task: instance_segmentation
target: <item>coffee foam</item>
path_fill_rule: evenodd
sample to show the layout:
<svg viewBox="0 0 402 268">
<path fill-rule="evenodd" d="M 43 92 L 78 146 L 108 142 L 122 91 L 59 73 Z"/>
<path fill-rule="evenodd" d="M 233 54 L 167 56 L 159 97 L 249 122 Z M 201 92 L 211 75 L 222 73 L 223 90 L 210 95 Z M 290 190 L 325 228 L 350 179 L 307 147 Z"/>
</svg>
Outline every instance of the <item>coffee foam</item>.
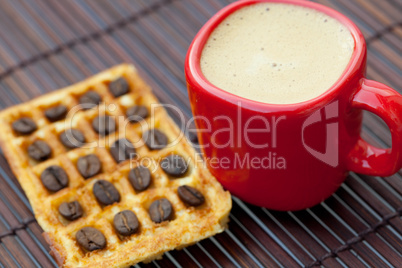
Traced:
<svg viewBox="0 0 402 268">
<path fill-rule="evenodd" d="M 288 4 L 272 3 L 261 3 L 244 7 L 230 15 L 213 31 L 203 49 L 200 61 L 201 69 L 206 79 L 216 86 L 226 91 L 245 98 L 265 103 L 284 104 L 296 103 L 308 100 L 318 96 L 330 88 L 338 79 L 346 68 L 354 49 L 354 40 L 348 29 L 337 20 L 325 14 L 312 9 Z"/>
</svg>

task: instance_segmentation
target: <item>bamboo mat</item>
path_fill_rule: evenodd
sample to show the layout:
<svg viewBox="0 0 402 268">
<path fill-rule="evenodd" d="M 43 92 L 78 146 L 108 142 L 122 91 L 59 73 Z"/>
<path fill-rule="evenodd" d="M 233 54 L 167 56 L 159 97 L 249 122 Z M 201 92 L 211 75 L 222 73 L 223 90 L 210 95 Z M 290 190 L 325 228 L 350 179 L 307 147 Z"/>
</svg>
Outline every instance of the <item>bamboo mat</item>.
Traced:
<svg viewBox="0 0 402 268">
<path fill-rule="evenodd" d="M 191 116 L 183 70 L 183 63 L 188 46 L 201 25 L 218 10 L 231 1 L 224 0 L 151 0 L 135 1 L 77 0 L 73 1 L 29 0 L 1 0 L 0 8 L 0 109 L 26 101 L 42 94 L 74 83 L 111 66 L 124 62 L 133 62 L 138 68 L 140 73 L 151 86 L 162 103 L 169 103 L 180 107 L 187 117 Z M 320 205 L 300 212 L 276 212 L 246 204 L 234 197 L 229 230 L 223 233 L 182 250 L 169 252 L 162 259 L 139 267 L 297 267 L 301 266 L 350 267 L 402 267 L 402 230 L 401 215 L 402 171 L 395 175 L 386 178 L 370 177 L 352 173 L 336 193 Z M 346 14 L 360 27 L 368 41 L 368 78 L 382 82 L 402 92 L 402 0 L 317 0 L 322 3 Z M 28 202 L 2 154 L 0 154 L 0 267 L 54 267 L 55 263 L 48 253 L 49 249 L 41 235 L 42 231 L 35 220 Z M 391 146 L 390 134 L 384 122 L 372 114 L 365 113 L 363 135 L 366 140 L 380 147 Z"/>
</svg>

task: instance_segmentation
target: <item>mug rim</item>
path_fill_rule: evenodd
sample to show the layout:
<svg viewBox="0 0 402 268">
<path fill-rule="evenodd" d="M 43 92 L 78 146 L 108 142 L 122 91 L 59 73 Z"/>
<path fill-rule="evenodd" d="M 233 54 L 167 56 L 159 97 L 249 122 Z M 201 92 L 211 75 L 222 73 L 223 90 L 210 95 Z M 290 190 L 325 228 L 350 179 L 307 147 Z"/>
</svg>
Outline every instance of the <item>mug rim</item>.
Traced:
<svg viewBox="0 0 402 268">
<path fill-rule="evenodd" d="M 363 35 L 357 26 L 351 20 L 341 13 L 329 7 L 313 2 L 302 0 L 240 0 L 224 7 L 209 19 L 202 27 L 194 38 L 188 50 L 185 62 L 185 73 L 188 83 L 195 85 L 199 88 L 226 101 L 237 105 L 240 101 L 243 108 L 249 108 L 261 110 L 265 110 L 268 106 L 273 110 L 297 110 L 315 106 L 317 103 L 321 103 L 333 98 L 342 89 L 344 85 L 360 66 L 366 50 L 366 44 Z M 239 96 L 224 90 L 214 85 L 206 79 L 201 70 L 200 63 L 201 54 L 205 44 L 213 30 L 228 16 L 239 9 L 246 6 L 259 3 L 279 3 L 296 5 L 314 9 L 333 17 L 347 27 L 353 37 L 355 45 L 354 50 L 348 64 L 341 75 L 333 85 L 321 94 L 311 99 L 297 103 L 283 104 L 267 103 L 254 100 Z"/>
</svg>

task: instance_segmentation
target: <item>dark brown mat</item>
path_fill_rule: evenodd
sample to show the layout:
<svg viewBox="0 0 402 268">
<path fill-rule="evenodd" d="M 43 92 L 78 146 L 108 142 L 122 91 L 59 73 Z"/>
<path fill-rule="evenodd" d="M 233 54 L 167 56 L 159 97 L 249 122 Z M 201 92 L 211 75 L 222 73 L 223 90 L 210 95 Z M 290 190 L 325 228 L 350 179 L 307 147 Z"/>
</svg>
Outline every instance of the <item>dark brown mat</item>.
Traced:
<svg viewBox="0 0 402 268">
<path fill-rule="evenodd" d="M 0 6 L 0 109 L 23 102 L 47 92 L 72 84 L 111 66 L 124 62 L 134 62 L 141 74 L 152 87 L 161 102 L 179 106 L 188 118 L 191 116 L 184 77 L 183 64 L 188 45 L 202 24 L 219 9 L 231 1 L 223 0 L 166 0 L 138 1 L 122 0 L 116 1 L 96 0 L 80 1 L 16 0 L 2 0 Z M 229 231 L 182 250 L 168 253 L 162 260 L 139 266 L 169 267 L 179 266 L 186 267 L 206 266 L 279 267 L 317 266 L 336 267 L 375 267 L 402 266 L 402 224 L 401 219 L 402 205 L 402 171 L 390 177 L 382 178 L 352 174 L 334 195 L 321 204 L 308 210 L 290 213 L 271 211 L 246 204 L 234 197 Z M 354 20 L 361 29 L 368 41 L 368 78 L 378 80 L 402 92 L 402 1 L 396 0 L 318 0 L 322 3 L 342 12 Z M 48 253 L 49 248 L 41 236 L 42 231 L 35 220 L 28 202 L 18 183 L 12 174 L 4 157 L 0 154 L 0 267 L 54 267 L 55 263 Z M 365 113 L 363 138 L 377 146 L 386 147 L 391 146 L 391 138 L 384 122 L 374 115 Z"/>
</svg>

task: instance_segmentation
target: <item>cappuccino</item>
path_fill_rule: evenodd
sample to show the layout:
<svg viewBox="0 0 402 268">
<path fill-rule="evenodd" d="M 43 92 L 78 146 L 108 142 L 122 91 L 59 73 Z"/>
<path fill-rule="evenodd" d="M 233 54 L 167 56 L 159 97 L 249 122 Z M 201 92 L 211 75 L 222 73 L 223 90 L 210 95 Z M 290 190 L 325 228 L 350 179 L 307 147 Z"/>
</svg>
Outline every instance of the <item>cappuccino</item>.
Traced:
<svg viewBox="0 0 402 268">
<path fill-rule="evenodd" d="M 354 50 L 354 40 L 348 28 L 335 19 L 325 14 L 309 8 L 289 4 L 271 3 L 261 3 L 247 6 L 242 8 L 225 18 L 211 34 L 203 49 L 200 61 L 201 70 L 207 80 L 216 86 L 230 93 L 249 99 L 265 103 L 280 104 L 286 104 L 302 102 L 316 97 L 328 90 L 339 78 L 347 66 Z"/>
</svg>

